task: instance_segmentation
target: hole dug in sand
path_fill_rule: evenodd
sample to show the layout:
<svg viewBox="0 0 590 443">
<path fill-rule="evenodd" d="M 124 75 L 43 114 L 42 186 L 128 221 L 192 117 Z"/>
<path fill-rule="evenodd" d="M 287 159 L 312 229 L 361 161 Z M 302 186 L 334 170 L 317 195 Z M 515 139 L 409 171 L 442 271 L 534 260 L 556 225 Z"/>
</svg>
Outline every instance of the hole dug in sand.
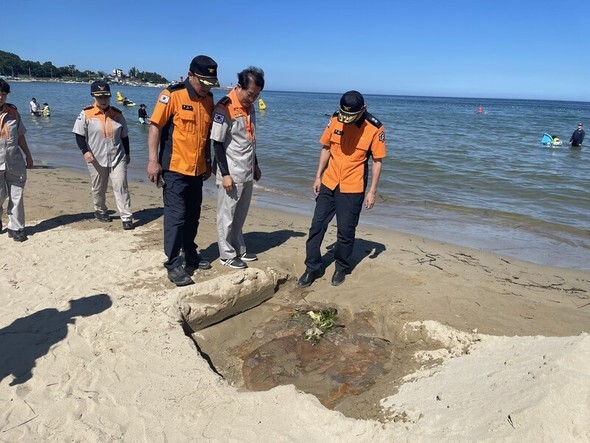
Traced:
<svg viewBox="0 0 590 443">
<path fill-rule="evenodd" d="M 401 419 L 387 415 L 380 405 L 381 400 L 395 393 L 403 378 L 421 368 L 435 365 L 451 354 L 459 355 L 468 351 L 469 344 L 458 345 L 432 338 L 424 322 L 404 325 L 395 318 L 367 311 L 353 312 L 337 305 L 311 304 L 301 299 L 301 291 L 292 284 L 283 285 L 288 277 L 269 268 L 265 271 L 249 268 L 233 274 L 219 277 L 194 286 L 191 293 L 181 297 L 179 307 L 183 318 L 200 350 L 209 361 L 213 369 L 235 387 L 256 391 L 268 390 L 280 385 L 291 384 L 302 391 L 316 396 L 323 405 L 353 418 L 387 421 Z M 335 325 L 315 345 L 305 338 L 305 333 L 313 325 L 308 311 L 319 311 L 329 307 L 338 310 Z"/>
</svg>

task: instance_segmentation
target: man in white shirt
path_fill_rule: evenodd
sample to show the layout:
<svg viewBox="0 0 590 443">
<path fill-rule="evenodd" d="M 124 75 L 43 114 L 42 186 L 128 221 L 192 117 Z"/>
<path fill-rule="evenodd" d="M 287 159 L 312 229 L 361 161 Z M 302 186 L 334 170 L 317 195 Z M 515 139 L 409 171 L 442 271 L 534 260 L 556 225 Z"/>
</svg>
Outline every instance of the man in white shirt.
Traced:
<svg viewBox="0 0 590 443">
<path fill-rule="evenodd" d="M 32 115 L 40 115 L 40 106 L 36 100 L 37 99 L 33 97 L 30 102 L 29 104 L 30 106 L 30 111 Z"/>
</svg>

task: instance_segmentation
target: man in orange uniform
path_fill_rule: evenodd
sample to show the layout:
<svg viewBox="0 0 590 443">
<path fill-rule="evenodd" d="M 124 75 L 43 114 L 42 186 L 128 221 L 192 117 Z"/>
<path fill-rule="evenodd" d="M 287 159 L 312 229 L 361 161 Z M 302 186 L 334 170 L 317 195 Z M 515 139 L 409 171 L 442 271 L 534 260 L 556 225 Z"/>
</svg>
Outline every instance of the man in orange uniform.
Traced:
<svg viewBox="0 0 590 443">
<path fill-rule="evenodd" d="M 307 287 L 323 274 L 320 247 L 329 224 L 335 214 L 337 218 L 337 242 L 334 252 L 336 268 L 331 280 L 332 285 L 337 286 L 343 283 L 346 275 L 351 269 L 350 261 L 354 245 L 355 233 L 363 203 L 368 210 L 374 206 L 383 159 L 386 155 L 385 136 L 384 127 L 379 120 L 367 112 L 363 97 L 358 91 L 348 91 L 340 99 L 340 110 L 334 113 L 320 139 L 322 146 L 313 191 L 316 196 L 316 205 L 306 245 L 306 271 L 298 280 L 298 287 Z M 368 176 L 369 157 L 372 157 L 371 185 L 365 199 Z"/>
<path fill-rule="evenodd" d="M 210 269 L 210 263 L 199 256 L 195 242 L 198 228 L 201 209 L 203 181 L 210 177 L 211 171 L 210 133 L 214 103 L 211 87 L 220 85 L 217 78 L 217 63 L 208 56 L 200 55 L 192 60 L 189 68 L 188 77 L 184 82 L 170 86 L 161 93 L 152 113 L 148 137 L 149 160 L 147 170 L 148 180 L 163 186 L 164 214 L 164 250 L 168 259 L 165 263 L 169 279 L 179 287 L 194 283 L 190 276 L 196 269 Z M 184 249 L 185 268 L 180 253 Z"/>
</svg>

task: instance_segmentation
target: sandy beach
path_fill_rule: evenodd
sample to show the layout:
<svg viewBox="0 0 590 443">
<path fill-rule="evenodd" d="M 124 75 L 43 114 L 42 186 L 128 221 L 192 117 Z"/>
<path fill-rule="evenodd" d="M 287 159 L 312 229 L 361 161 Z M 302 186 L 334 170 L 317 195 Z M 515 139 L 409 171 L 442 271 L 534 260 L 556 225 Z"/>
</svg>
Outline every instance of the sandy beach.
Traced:
<svg viewBox="0 0 590 443">
<path fill-rule="evenodd" d="M 93 220 L 88 176 L 61 169 L 41 168 L 30 171 L 25 193 L 28 241 L 19 244 L 0 234 L 0 441 L 174 441 L 422 442 L 427 441 L 590 441 L 590 272 L 541 266 L 468 248 L 361 225 L 357 231 L 353 272 L 340 288 L 328 283 L 333 270 L 330 246 L 335 241 L 335 229 L 330 229 L 324 243 L 327 274 L 304 291 L 295 285 L 303 270 L 304 250 L 311 214 L 296 215 L 259 208 L 255 199 L 244 230 L 249 250 L 260 257 L 247 271 L 234 271 L 219 264 L 215 233 L 215 202 L 205 200 L 197 239 L 202 255 L 213 263 L 212 269 L 195 273 L 195 285 L 177 289 L 166 278 L 162 245 L 162 198 L 158 188 L 144 183 L 130 184 L 137 229 L 124 232 L 117 217 L 110 225 Z M 340 329 L 313 346 L 301 339 L 300 326 L 290 324 L 295 314 L 325 307 L 337 308 Z M 115 202 L 109 189 L 108 204 L 112 210 Z"/>
</svg>

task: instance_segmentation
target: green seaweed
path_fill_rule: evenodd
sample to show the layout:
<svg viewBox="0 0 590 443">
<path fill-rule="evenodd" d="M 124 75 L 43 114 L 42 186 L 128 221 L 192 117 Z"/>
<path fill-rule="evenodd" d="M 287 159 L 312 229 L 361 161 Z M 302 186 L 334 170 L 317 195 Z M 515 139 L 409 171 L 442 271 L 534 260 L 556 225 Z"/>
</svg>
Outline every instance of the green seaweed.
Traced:
<svg viewBox="0 0 590 443">
<path fill-rule="evenodd" d="M 316 311 L 311 310 L 306 313 L 311 319 L 312 323 L 311 327 L 306 330 L 305 335 L 305 339 L 309 341 L 315 346 L 321 340 L 324 335 L 334 327 L 337 319 L 337 310 L 334 308 L 328 308 Z"/>
</svg>

